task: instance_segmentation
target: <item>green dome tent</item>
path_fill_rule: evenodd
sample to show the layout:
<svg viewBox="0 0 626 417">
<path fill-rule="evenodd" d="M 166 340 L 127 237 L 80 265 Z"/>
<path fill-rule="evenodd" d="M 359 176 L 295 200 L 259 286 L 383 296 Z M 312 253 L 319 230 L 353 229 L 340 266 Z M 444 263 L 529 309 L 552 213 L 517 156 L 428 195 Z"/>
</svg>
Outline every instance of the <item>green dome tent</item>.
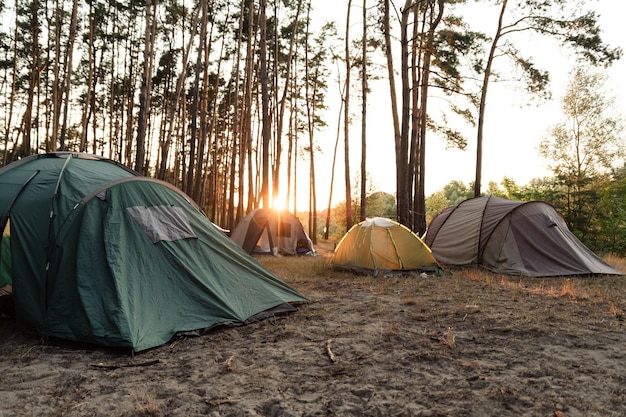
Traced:
<svg viewBox="0 0 626 417">
<path fill-rule="evenodd" d="M 340 269 L 352 270 L 358 272 L 372 273 L 376 276 L 380 273 L 436 270 L 438 266 L 428 246 L 416 235 L 406 227 L 392 220 L 385 218 L 372 218 L 354 225 L 343 237 L 339 243 L 330 261 L 331 266 Z"/>
<path fill-rule="evenodd" d="M 179 332 L 211 328 L 220 325 L 236 325 L 252 321 L 272 312 L 296 310 L 289 303 L 306 301 L 305 297 L 287 285 L 243 251 L 204 216 L 185 194 L 168 183 L 141 176 L 110 160 L 86 154 L 55 153 L 32 156 L 8 165 L 0 170 L 0 231 L 10 217 L 11 275 L 17 325 L 39 328 L 44 334 L 64 339 L 143 350 L 164 344 Z"/>
</svg>

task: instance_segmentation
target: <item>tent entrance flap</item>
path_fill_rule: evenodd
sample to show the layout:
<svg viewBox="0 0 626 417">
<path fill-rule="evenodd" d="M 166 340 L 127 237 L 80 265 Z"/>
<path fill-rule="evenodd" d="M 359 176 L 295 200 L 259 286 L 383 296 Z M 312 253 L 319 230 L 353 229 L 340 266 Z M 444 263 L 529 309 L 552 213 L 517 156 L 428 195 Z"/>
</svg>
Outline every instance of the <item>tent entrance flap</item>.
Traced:
<svg viewBox="0 0 626 417">
<path fill-rule="evenodd" d="M 10 221 L 7 221 L 5 225 L 1 230 L 0 251 L 0 289 L 8 285 L 12 285 L 11 272 L 11 263 L 10 240 Z"/>
<path fill-rule="evenodd" d="M 29 176 L 19 188 L 15 194 L 5 210 L 2 214 L 0 218 L 0 230 L 4 230 L 7 222 L 10 215 L 11 210 L 15 204 L 15 203 L 25 188 L 31 181 L 34 178 L 39 174 L 39 171 L 35 171 Z"/>
</svg>

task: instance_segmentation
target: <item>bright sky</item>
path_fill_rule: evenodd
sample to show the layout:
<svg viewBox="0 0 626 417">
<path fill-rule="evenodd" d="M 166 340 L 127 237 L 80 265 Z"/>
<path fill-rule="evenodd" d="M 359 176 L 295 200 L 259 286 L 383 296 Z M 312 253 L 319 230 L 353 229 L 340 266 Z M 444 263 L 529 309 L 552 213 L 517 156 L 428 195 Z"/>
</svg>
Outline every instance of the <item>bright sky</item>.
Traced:
<svg viewBox="0 0 626 417">
<path fill-rule="evenodd" d="M 505 176 L 514 179 L 518 185 L 527 184 L 531 179 L 550 175 L 546 161 L 538 156 L 537 145 L 546 134 L 549 127 L 563 120 L 560 101 L 573 66 L 567 55 L 556 46 L 543 44 L 537 51 L 522 50 L 527 55 L 533 54 L 536 65 L 551 70 L 552 101 L 529 105 L 529 98 L 511 85 L 490 84 L 486 115 L 483 152 L 483 190 L 491 180 L 500 183 Z M 384 79 L 373 84 L 368 106 L 367 134 L 368 140 L 367 170 L 372 180 L 374 189 L 395 194 L 395 160 L 388 85 Z M 475 143 L 476 129 L 467 126 L 463 131 L 470 143 L 465 151 L 449 149 L 432 133 L 427 137 L 426 196 L 434 193 L 454 179 L 468 184 L 474 179 L 476 147 Z M 325 131 L 316 132 L 318 142 L 323 150 L 323 154 L 318 154 L 316 162 L 316 177 L 318 193 L 318 210 L 327 206 L 333 150 L 337 129 L 339 99 L 329 95 L 328 105 L 331 109 L 326 119 L 329 125 Z M 623 36 L 620 1 L 588 2 L 588 7 L 598 11 L 604 40 L 614 47 L 619 46 L 626 50 L 626 40 Z M 350 159 L 352 178 L 358 177 L 361 156 L 360 102 L 355 91 L 351 107 L 354 117 L 350 130 Z M 626 89 L 620 81 L 626 71 L 626 57 L 608 70 L 611 89 L 622 111 L 626 108 Z M 345 200 L 343 148 L 340 144 L 333 194 L 333 204 Z M 344 32 L 345 13 L 337 13 L 337 0 L 317 0 L 314 4 L 319 11 L 332 11 L 332 19 L 342 19 L 338 24 L 342 37 Z M 352 11 L 353 36 L 361 36 L 361 1 L 352 1 L 359 6 Z M 488 18 L 482 30 L 491 36 L 489 25 L 495 27 L 496 21 Z M 307 188 L 301 186 L 298 191 L 302 196 Z M 535 39 L 530 39 L 531 45 L 540 45 Z M 336 90 L 336 80 L 329 85 Z M 300 202 L 298 210 L 307 209 Z"/>
</svg>

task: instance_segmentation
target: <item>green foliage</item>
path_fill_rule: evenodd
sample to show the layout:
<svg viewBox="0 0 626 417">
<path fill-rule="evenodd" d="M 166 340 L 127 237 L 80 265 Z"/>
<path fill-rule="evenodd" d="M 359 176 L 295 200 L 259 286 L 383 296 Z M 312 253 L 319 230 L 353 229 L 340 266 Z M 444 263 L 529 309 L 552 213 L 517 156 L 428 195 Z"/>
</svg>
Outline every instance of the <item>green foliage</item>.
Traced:
<svg viewBox="0 0 626 417">
<path fill-rule="evenodd" d="M 440 212 L 447 207 L 451 205 L 449 200 L 447 198 L 444 191 L 441 190 L 434 193 L 427 197 L 425 201 L 426 207 L 426 219 L 428 225 L 436 215 Z"/>
<path fill-rule="evenodd" d="M 366 201 L 366 217 L 378 217 L 395 218 L 396 214 L 396 204 L 395 197 L 391 194 L 382 191 L 378 191 L 367 196 Z"/>
<path fill-rule="evenodd" d="M 329 234 L 329 240 L 339 241 L 347 231 L 346 228 L 346 204 L 344 200 L 332 208 L 330 214 L 330 221 L 328 226 Z M 323 237 L 326 229 L 326 217 L 327 211 L 325 210 L 320 212 L 317 230 L 318 236 Z"/>
<path fill-rule="evenodd" d="M 473 184 L 471 183 L 467 185 L 459 181 L 452 181 L 444 187 L 443 190 L 446 199 L 449 201 L 450 205 L 457 205 L 462 201 L 472 197 L 473 195 Z"/>
<path fill-rule="evenodd" d="M 596 243 L 597 249 L 603 253 L 617 254 L 622 255 L 626 254 L 626 176 L 622 175 L 605 185 L 601 191 L 597 212 L 598 216 L 598 235 Z"/>
<path fill-rule="evenodd" d="M 393 195 L 385 192 L 375 191 L 368 195 L 366 199 L 366 217 L 370 218 L 377 217 L 384 217 L 392 219 L 396 219 L 396 200 Z M 346 232 L 346 205 L 344 200 L 332 208 L 331 212 L 329 228 L 329 239 L 338 241 Z M 318 236 L 323 236 L 326 225 L 326 211 L 320 213 L 317 230 Z M 352 203 L 353 205 L 353 224 L 360 222 L 358 217 L 360 209 L 359 201 L 355 198 Z"/>
<path fill-rule="evenodd" d="M 619 176 L 620 171 L 613 173 L 613 167 L 625 157 L 625 150 L 622 135 L 623 129 L 621 117 L 611 114 L 614 99 L 604 90 L 604 77 L 597 73 L 592 73 L 580 68 L 574 71 L 563 100 L 562 108 L 565 120 L 553 126 L 548 137 L 541 142 L 539 148 L 540 154 L 547 159 L 554 174 L 552 181 L 543 191 L 542 199 L 552 203 L 565 218 L 572 232 L 594 251 L 623 253 L 623 238 L 617 230 L 623 218 L 624 205 L 619 193 L 623 185 Z"/>
</svg>

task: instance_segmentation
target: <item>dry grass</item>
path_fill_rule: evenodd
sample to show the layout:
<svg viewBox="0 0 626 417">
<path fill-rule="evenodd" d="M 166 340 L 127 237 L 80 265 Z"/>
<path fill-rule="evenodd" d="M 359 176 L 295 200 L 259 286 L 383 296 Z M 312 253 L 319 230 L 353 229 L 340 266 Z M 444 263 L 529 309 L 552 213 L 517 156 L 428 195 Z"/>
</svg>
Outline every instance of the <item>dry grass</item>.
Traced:
<svg viewBox="0 0 626 417">
<path fill-rule="evenodd" d="M 448 326 L 444 339 L 444 343 L 451 349 L 454 349 L 456 346 L 456 338 L 454 333 L 454 329 L 452 327 Z"/>
<path fill-rule="evenodd" d="M 443 278 L 431 277 L 425 279 L 416 274 L 392 277 L 375 277 L 335 271 L 328 264 L 329 252 L 314 258 L 276 258 L 270 257 L 258 259 L 268 268 L 306 294 L 326 292 L 331 285 L 333 293 L 338 297 L 352 297 L 355 290 L 364 291 L 377 297 L 396 297 L 401 305 L 411 311 L 409 317 L 419 322 L 423 320 L 420 306 L 424 305 L 425 289 L 438 280 L 445 278 L 447 293 L 428 295 L 432 318 L 441 315 L 441 322 L 434 320 L 432 331 L 441 335 L 440 339 L 448 349 L 456 349 L 457 339 L 454 327 L 445 324 L 446 316 L 451 309 L 450 300 L 455 298 L 459 300 L 452 307 L 453 313 L 463 319 L 482 312 L 489 307 L 505 311 L 528 302 L 528 297 L 539 296 L 575 304 L 583 303 L 597 305 L 600 312 L 597 321 L 609 316 L 623 320 L 626 309 L 626 276 L 586 277 L 558 277 L 540 278 L 511 276 L 496 274 L 477 268 L 470 268 L 445 271 Z M 402 329 L 396 325 L 385 323 L 384 319 L 391 313 L 388 303 L 374 301 L 369 313 L 376 322 L 378 336 L 382 339 L 398 336 Z M 571 319 L 556 309 L 537 310 L 526 313 L 520 320 L 519 324 L 547 330 L 550 322 Z M 488 300 L 506 290 L 510 297 L 511 306 L 490 306 Z M 611 257 L 606 260 L 619 271 L 626 271 L 626 258 Z M 345 327 L 338 333 L 345 336 L 357 334 L 359 330 L 355 327 Z M 333 277 L 332 281 L 328 280 L 329 275 Z M 470 281 L 476 285 L 467 285 Z"/>
<path fill-rule="evenodd" d="M 160 417 L 165 415 L 165 411 L 163 409 L 159 404 L 157 400 L 155 392 L 148 393 L 145 389 L 139 389 L 132 392 L 131 395 L 133 397 L 135 404 L 135 411 L 138 416 L 155 417 Z"/>
<path fill-rule="evenodd" d="M 611 303 L 615 305 L 623 305 L 626 301 L 626 276 L 584 277 L 550 277 L 546 278 L 526 277 L 520 277 L 495 274 L 474 267 L 455 271 L 456 276 L 461 274 L 464 278 L 490 286 L 511 289 L 517 289 L 524 292 L 558 298 L 568 298 L 575 301 L 586 300 L 590 301 Z M 615 268 L 626 275 L 626 259 L 613 257 L 605 259 Z"/>
<path fill-rule="evenodd" d="M 614 267 L 614 268 L 623 273 L 626 274 L 626 258 L 613 255 L 610 255 L 604 258 L 606 262 L 607 262 Z"/>
</svg>

